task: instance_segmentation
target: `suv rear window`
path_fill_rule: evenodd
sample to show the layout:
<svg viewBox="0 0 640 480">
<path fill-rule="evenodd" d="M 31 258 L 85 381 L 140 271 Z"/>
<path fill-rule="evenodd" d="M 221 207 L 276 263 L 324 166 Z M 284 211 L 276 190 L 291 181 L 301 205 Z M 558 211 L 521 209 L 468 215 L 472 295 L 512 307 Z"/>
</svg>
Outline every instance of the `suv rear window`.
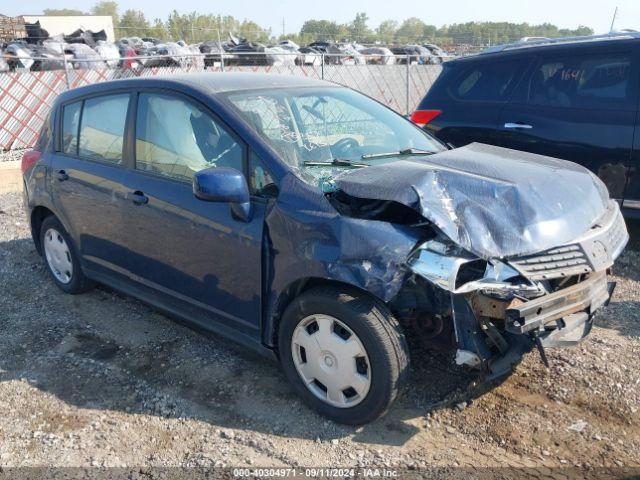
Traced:
<svg viewBox="0 0 640 480">
<path fill-rule="evenodd" d="M 529 104 L 571 108 L 626 108 L 633 109 L 630 84 L 631 62 L 631 55 L 608 54 L 599 56 L 564 56 L 544 59 L 534 71 L 529 82 L 527 100 Z"/>
<path fill-rule="evenodd" d="M 520 79 L 525 68 L 530 61 L 522 58 L 497 62 L 479 63 L 463 71 L 456 79 L 450 88 L 451 95 L 459 100 L 470 101 L 506 101 Z"/>
</svg>

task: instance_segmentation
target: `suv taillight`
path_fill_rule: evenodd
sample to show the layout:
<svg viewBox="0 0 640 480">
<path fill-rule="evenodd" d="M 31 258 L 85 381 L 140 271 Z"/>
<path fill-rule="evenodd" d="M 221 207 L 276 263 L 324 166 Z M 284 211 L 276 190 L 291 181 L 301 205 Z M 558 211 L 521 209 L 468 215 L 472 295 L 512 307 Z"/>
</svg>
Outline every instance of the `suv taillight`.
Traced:
<svg viewBox="0 0 640 480">
<path fill-rule="evenodd" d="M 21 170 L 23 174 L 35 165 L 35 163 L 39 160 L 41 156 L 41 152 L 34 150 L 26 150 L 23 155 L 21 165 Z"/>
<path fill-rule="evenodd" d="M 440 110 L 416 110 L 411 117 L 411 121 L 416 124 L 420 126 L 424 126 L 431 122 L 434 119 L 439 116 L 443 112 Z"/>
</svg>

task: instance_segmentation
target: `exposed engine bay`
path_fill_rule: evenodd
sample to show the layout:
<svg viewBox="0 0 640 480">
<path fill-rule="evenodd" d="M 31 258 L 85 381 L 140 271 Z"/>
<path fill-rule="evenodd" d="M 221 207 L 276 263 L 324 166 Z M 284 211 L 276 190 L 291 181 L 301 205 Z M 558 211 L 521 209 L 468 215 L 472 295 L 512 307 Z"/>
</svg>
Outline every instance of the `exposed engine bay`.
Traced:
<svg viewBox="0 0 640 480">
<path fill-rule="evenodd" d="M 341 214 L 349 217 L 408 225 L 421 230 L 424 240 L 410 253 L 407 264 L 412 274 L 397 295 L 389 304 L 398 318 L 410 325 L 421 341 L 431 347 L 456 348 L 456 363 L 482 369 L 491 378 L 509 373 L 525 352 L 537 347 L 546 365 L 545 348 L 574 345 L 586 337 L 590 331 L 596 310 L 608 303 L 615 285 L 607 281 L 607 272 L 628 241 L 624 220 L 616 203 L 610 200 L 604 213 L 587 232 L 569 243 L 532 254 L 484 258 L 461 247 L 448 238 L 439 228 L 415 210 L 398 201 L 357 198 L 338 190 L 327 195 L 330 202 Z"/>
<path fill-rule="evenodd" d="M 616 284 L 607 281 L 607 272 L 628 241 L 623 219 L 616 204 L 612 202 L 604 215 L 587 234 L 572 243 L 532 255 L 502 259 L 479 259 L 447 241 L 438 238 L 425 242 L 410 256 L 409 265 L 418 280 L 407 285 L 397 300 L 400 315 L 404 315 L 409 305 L 409 319 L 427 341 L 444 340 L 443 333 L 456 344 L 456 363 L 482 368 L 492 377 L 508 373 L 525 352 L 536 346 L 547 365 L 544 348 L 574 345 L 584 339 L 590 331 L 595 311 L 608 303 Z M 413 295 L 413 305 L 405 297 L 410 291 Z"/>
</svg>

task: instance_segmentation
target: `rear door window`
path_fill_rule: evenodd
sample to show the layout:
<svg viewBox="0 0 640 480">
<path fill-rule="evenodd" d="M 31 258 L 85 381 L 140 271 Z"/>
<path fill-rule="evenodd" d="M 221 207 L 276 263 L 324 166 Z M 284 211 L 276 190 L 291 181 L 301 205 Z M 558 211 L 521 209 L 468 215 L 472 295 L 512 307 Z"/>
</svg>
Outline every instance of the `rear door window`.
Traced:
<svg viewBox="0 0 640 480">
<path fill-rule="evenodd" d="M 112 163 L 121 163 L 123 158 L 123 140 L 130 95 L 126 94 L 118 94 L 92 98 L 85 100 L 81 120 L 79 140 L 79 156 Z"/>
<path fill-rule="evenodd" d="M 634 110 L 633 99 L 634 93 L 630 79 L 632 70 L 631 55 L 625 54 L 604 54 L 596 56 L 592 55 L 584 56 L 565 56 L 543 59 L 535 69 L 528 85 L 527 104 L 569 108 L 583 108 L 594 109 L 601 108 Z"/>
<path fill-rule="evenodd" d="M 76 102 L 64 106 L 63 109 L 61 148 L 62 152 L 72 155 L 77 155 L 78 137 L 78 129 L 82 102 Z"/>
<path fill-rule="evenodd" d="M 469 101 L 498 102 L 506 102 L 522 76 L 523 72 L 530 63 L 530 59 L 521 58 L 516 59 L 479 63 L 466 69 L 455 79 L 450 89 L 450 94 L 458 100 Z"/>
</svg>

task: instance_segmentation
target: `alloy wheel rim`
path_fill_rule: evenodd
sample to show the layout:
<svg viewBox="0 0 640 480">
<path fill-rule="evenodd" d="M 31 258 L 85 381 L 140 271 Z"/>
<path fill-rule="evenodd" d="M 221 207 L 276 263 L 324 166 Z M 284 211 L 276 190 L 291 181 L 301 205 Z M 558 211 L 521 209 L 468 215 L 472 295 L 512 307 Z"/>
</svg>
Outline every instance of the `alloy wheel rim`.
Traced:
<svg viewBox="0 0 640 480">
<path fill-rule="evenodd" d="M 291 347 L 294 364 L 300 377 L 309 391 L 319 399 L 335 407 L 342 408 L 350 408 L 362 402 L 366 397 L 371 386 L 371 368 L 367 353 L 360 339 L 347 325 L 332 316 L 321 314 L 307 316 L 299 322 L 292 335 Z"/>
<path fill-rule="evenodd" d="M 49 267 L 56 279 L 62 283 L 67 285 L 71 281 L 73 273 L 73 265 L 70 250 L 63 236 L 55 228 L 50 228 L 45 232 L 44 239 L 44 250 L 46 259 Z"/>
</svg>

